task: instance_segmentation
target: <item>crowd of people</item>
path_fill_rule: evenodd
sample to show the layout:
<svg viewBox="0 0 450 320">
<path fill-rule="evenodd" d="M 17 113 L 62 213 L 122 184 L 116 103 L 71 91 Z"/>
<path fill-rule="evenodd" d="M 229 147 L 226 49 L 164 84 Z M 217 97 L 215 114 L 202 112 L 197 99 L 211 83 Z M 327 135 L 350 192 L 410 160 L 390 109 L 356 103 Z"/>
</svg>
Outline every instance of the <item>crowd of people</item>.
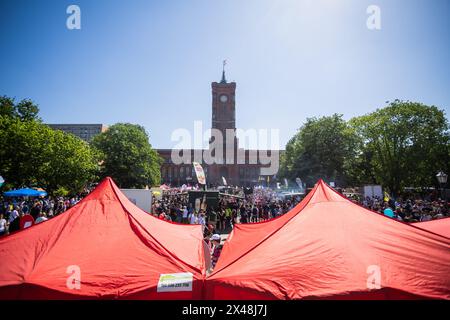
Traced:
<svg viewBox="0 0 450 320">
<path fill-rule="evenodd" d="M 212 224 L 215 230 L 222 232 L 229 231 L 235 223 L 251 223 L 265 221 L 279 216 L 287 212 L 295 206 L 300 200 L 300 198 L 290 199 L 291 198 L 280 199 L 276 192 L 269 189 L 255 189 L 253 193 L 245 195 L 237 193 L 223 194 L 217 199 L 217 203 L 212 206 L 202 206 L 196 210 L 191 202 L 190 204 L 187 194 L 177 193 L 164 193 L 161 199 L 154 201 L 151 213 L 155 216 L 165 220 L 181 223 L 190 224 L 202 224 L 206 229 L 208 224 Z"/>
<path fill-rule="evenodd" d="M 81 200 L 81 196 L 77 196 L 75 197 L 51 197 L 29 198 L 20 197 L 8 198 L 3 199 L 0 209 L 0 236 L 23 229 L 30 225 L 37 224 L 47 220 L 62 213 L 71 207 L 75 205 Z"/>
<path fill-rule="evenodd" d="M 373 198 L 365 197 L 360 203 L 365 207 L 377 212 L 382 213 L 392 218 L 398 219 L 398 220 L 410 223 L 426 221 L 448 217 L 450 216 L 450 205 L 447 201 L 436 198 L 437 199 L 429 199 L 399 198 L 395 200 L 391 199 L 383 199 L 380 197 L 371 197 Z"/>
<path fill-rule="evenodd" d="M 286 213 L 294 207 L 301 199 L 299 198 L 280 198 L 279 194 L 271 189 L 255 188 L 250 194 L 246 194 L 242 188 L 231 188 L 223 190 L 215 203 L 209 206 L 204 203 L 199 204 L 196 209 L 194 204 L 189 201 L 188 193 L 178 192 L 171 190 L 164 191 L 160 200 L 154 199 L 151 212 L 152 215 L 161 219 L 174 222 L 188 224 L 200 224 L 203 228 L 204 239 L 210 245 L 212 265 L 214 267 L 218 259 L 222 247 L 220 234 L 228 234 L 236 223 L 256 223 L 278 217 Z"/>
</svg>

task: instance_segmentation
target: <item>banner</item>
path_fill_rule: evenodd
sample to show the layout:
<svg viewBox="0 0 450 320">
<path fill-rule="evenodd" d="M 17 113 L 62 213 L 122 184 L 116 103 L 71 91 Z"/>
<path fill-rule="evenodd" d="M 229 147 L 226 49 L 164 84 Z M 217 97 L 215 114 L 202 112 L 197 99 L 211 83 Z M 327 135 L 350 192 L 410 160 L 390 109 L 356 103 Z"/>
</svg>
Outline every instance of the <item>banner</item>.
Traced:
<svg viewBox="0 0 450 320">
<path fill-rule="evenodd" d="M 206 183 L 206 181 L 204 171 L 201 165 L 197 162 L 193 162 L 193 164 L 195 171 L 197 179 L 199 184 L 201 184 L 205 185 Z"/>
</svg>

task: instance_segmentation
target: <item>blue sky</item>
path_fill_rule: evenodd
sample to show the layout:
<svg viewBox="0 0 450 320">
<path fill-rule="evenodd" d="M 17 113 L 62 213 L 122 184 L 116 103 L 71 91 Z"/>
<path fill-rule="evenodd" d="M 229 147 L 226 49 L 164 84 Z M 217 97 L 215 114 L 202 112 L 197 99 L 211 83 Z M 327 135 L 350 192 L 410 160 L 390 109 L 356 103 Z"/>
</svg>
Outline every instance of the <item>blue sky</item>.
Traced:
<svg viewBox="0 0 450 320">
<path fill-rule="evenodd" d="M 158 148 L 170 148 L 177 143 L 171 141 L 171 133 L 178 128 L 193 130 L 194 120 L 202 120 L 207 130 L 211 124 L 211 82 L 220 80 L 223 59 L 227 59 L 227 79 L 237 82 L 237 127 L 245 129 L 280 129 L 281 148 L 308 117 L 342 113 L 346 119 L 370 112 L 396 98 L 417 101 L 444 109 L 448 118 L 450 102 L 450 1 L 378 0 L 225 0 L 154 1 L 80 0 L 36 1 L 0 0 L 0 34 L 2 46 L 0 57 L 0 93 L 20 99 L 29 98 L 39 104 L 43 121 L 50 123 L 104 123 L 129 122 L 142 124 L 149 131 L 151 145 Z M 71 3 L 81 7 L 81 30 L 66 29 L 67 8 Z M 373 3 L 381 8 L 381 30 L 368 30 L 366 8 Z"/>
</svg>

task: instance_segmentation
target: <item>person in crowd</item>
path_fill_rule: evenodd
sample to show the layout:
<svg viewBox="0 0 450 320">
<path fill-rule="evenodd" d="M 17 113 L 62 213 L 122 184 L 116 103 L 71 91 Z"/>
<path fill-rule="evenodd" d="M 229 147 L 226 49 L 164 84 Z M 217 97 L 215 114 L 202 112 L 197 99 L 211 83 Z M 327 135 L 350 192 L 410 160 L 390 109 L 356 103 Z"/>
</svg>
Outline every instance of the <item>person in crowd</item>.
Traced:
<svg viewBox="0 0 450 320">
<path fill-rule="evenodd" d="M 250 219 L 252 223 L 257 222 L 257 215 L 258 211 L 257 207 L 253 205 L 251 211 L 251 219 Z"/>
<path fill-rule="evenodd" d="M 40 223 L 48 220 L 47 216 L 46 218 L 46 214 L 45 212 L 41 212 L 39 217 L 36 219 L 35 224 L 39 224 Z"/>
<path fill-rule="evenodd" d="M 231 229 L 232 227 L 232 209 L 229 207 L 228 206 L 225 210 L 225 229 Z"/>
<path fill-rule="evenodd" d="M 240 223 L 248 223 L 247 212 L 247 210 L 244 204 L 241 204 L 240 209 L 239 207 L 240 217 Z"/>
<path fill-rule="evenodd" d="M 190 224 L 198 224 L 199 222 L 198 218 L 198 214 L 195 210 L 191 215 L 190 222 Z"/>
<path fill-rule="evenodd" d="M 17 209 L 15 209 L 11 211 L 9 215 L 9 233 L 15 232 L 20 230 L 20 216 Z"/>
<path fill-rule="evenodd" d="M 202 210 L 200 210 L 198 218 L 198 225 L 199 223 L 202 227 L 202 231 L 204 231 L 206 224 L 205 212 Z"/>
<path fill-rule="evenodd" d="M 182 223 L 184 224 L 188 224 L 188 216 L 189 212 L 187 207 L 185 206 L 183 207 L 182 216 Z"/>
<path fill-rule="evenodd" d="M 218 224 L 218 228 L 221 232 L 222 231 L 225 229 L 225 214 L 222 208 L 218 208 L 220 209 L 217 211 L 218 221 L 217 219 Z"/>
<path fill-rule="evenodd" d="M 38 200 L 36 200 L 33 205 L 31 209 L 30 213 L 34 220 L 36 220 L 39 216 L 41 212 L 42 208 L 41 202 Z"/>
<path fill-rule="evenodd" d="M 10 224 L 16 219 L 20 217 L 19 212 L 19 207 L 15 206 L 11 212 L 10 210 L 9 217 L 9 222 Z"/>
<path fill-rule="evenodd" d="M 390 206 L 387 204 L 386 203 L 385 209 L 383 211 L 384 215 L 390 217 L 390 218 L 394 218 L 394 213 Z"/>
<path fill-rule="evenodd" d="M 183 209 L 181 208 L 176 208 L 176 221 L 177 223 L 181 223 L 183 218 Z"/>
<path fill-rule="evenodd" d="M 4 214 L 2 213 L 0 213 L 0 236 L 2 236 L 6 234 L 7 230 L 7 220 L 4 218 Z"/>
<path fill-rule="evenodd" d="M 211 252 L 211 261 L 212 267 L 213 269 L 216 265 L 222 251 L 221 238 L 219 234 L 215 234 L 211 236 L 210 240 L 212 245 Z"/>
</svg>

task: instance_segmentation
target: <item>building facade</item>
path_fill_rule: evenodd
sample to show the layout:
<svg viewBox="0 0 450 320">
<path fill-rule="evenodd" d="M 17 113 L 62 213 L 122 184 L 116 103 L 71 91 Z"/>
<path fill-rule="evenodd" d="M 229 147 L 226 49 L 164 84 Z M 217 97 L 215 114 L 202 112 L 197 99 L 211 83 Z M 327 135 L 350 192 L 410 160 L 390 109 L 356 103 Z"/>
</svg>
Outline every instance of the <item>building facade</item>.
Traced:
<svg viewBox="0 0 450 320">
<path fill-rule="evenodd" d="M 273 182 L 276 178 L 276 172 L 265 173 L 264 169 L 274 165 L 266 163 L 268 158 L 279 163 L 279 156 L 282 150 L 245 150 L 239 147 L 239 143 L 236 133 L 236 82 L 227 82 L 223 70 L 221 82 L 212 82 L 211 86 L 212 92 L 212 114 L 211 129 L 216 132 L 216 136 L 210 138 L 208 150 L 193 149 L 187 150 L 157 149 L 157 153 L 164 159 L 161 169 L 162 183 L 167 183 L 173 185 L 181 185 L 187 183 L 196 183 L 197 181 L 192 161 L 200 162 L 205 172 L 207 184 L 223 185 L 225 181 L 228 185 L 251 186 L 258 184 Z M 188 154 L 187 161 L 174 163 L 173 154 L 179 155 L 181 153 Z M 204 153 L 211 156 L 209 161 L 204 160 Z M 217 150 L 222 150 L 220 155 L 216 154 Z"/>
<path fill-rule="evenodd" d="M 67 133 L 70 133 L 80 138 L 85 141 L 89 142 L 95 136 L 107 130 L 107 126 L 103 124 L 46 124 L 53 129 L 63 131 Z"/>
</svg>

